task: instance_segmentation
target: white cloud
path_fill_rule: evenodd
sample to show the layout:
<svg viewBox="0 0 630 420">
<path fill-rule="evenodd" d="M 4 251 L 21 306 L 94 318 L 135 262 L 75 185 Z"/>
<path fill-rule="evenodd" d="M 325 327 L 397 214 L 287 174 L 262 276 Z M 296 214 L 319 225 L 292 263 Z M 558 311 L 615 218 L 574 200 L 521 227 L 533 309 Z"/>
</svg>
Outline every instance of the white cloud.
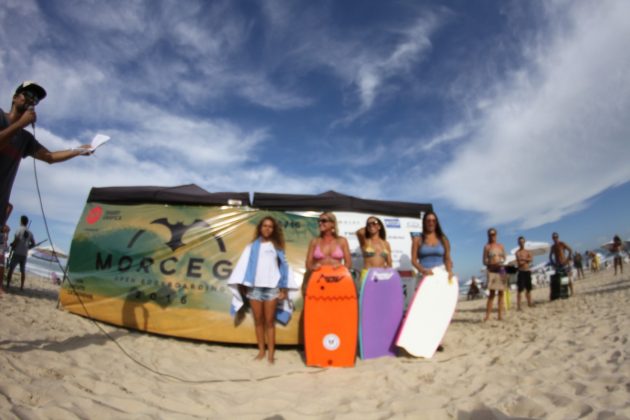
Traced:
<svg viewBox="0 0 630 420">
<path fill-rule="evenodd" d="M 493 98 L 485 98 L 478 129 L 469 142 L 455 150 L 455 157 L 431 182 L 436 196 L 445 198 L 460 208 L 480 212 L 490 224 L 518 221 L 526 228 L 554 221 L 585 206 L 590 198 L 608 188 L 630 181 L 630 146 L 630 125 L 627 121 L 630 114 L 630 56 L 627 52 L 627 42 L 630 38 L 630 28 L 626 20 L 630 13 L 630 3 L 613 1 L 593 2 L 586 1 L 563 4 L 562 10 L 550 15 L 550 19 L 568 19 L 568 25 L 552 20 L 551 25 L 558 31 L 539 48 L 530 48 L 531 67 L 520 69 L 511 82 L 503 86 Z"/>
<path fill-rule="evenodd" d="M 356 87 L 359 103 L 358 108 L 336 123 L 348 124 L 371 109 L 378 97 L 392 81 L 408 76 L 413 66 L 422 61 L 431 49 L 432 45 L 430 37 L 440 26 L 444 22 L 441 16 L 428 12 L 405 29 L 396 33 L 398 40 L 392 45 L 383 46 L 370 44 L 366 46 L 355 40 L 349 43 L 340 42 L 333 54 L 340 56 L 341 60 L 325 58 L 324 62 L 331 66 L 336 73 Z M 321 52 L 326 55 L 331 53 L 325 50 Z"/>
<path fill-rule="evenodd" d="M 471 132 L 472 128 L 469 123 L 459 122 L 449 128 L 444 132 L 438 134 L 426 140 L 422 140 L 415 142 L 415 145 L 408 148 L 408 154 L 426 153 L 437 147 L 457 141 L 462 140 Z"/>
<path fill-rule="evenodd" d="M 402 21 L 398 19 L 393 26 L 375 28 L 367 25 L 365 30 L 342 29 L 331 24 L 328 7 L 317 7 L 310 5 L 303 9 L 290 3 L 264 2 L 263 10 L 271 27 L 271 36 L 275 42 L 280 42 L 286 52 L 281 59 L 297 70 L 304 72 L 325 69 L 336 77 L 347 94 L 347 114 L 332 125 L 349 124 L 373 108 L 379 99 L 386 99 L 384 93 L 397 91 L 397 83 L 402 79 L 408 78 L 417 64 L 422 62 L 432 47 L 430 38 L 444 23 L 448 18 L 447 13 L 441 10 L 417 9 L 410 9 L 408 18 Z"/>
</svg>

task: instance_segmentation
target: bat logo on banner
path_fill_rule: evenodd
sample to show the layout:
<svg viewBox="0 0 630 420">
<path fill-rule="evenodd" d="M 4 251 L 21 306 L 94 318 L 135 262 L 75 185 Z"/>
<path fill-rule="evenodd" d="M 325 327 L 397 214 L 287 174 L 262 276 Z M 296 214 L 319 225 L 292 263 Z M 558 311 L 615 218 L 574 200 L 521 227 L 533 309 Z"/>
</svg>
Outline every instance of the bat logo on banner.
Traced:
<svg viewBox="0 0 630 420">
<path fill-rule="evenodd" d="M 186 225 L 179 221 L 174 224 L 170 223 L 167 218 L 159 218 L 149 223 L 162 225 L 168 228 L 171 233 L 171 239 L 165 244 L 168 246 L 174 251 L 179 248 L 186 244 L 181 240 L 187 231 L 193 228 L 210 228 L 209 224 L 202 220 L 196 219 L 193 223 Z M 226 252 L 225 244 L 221 238 L 215 236 L 221 252 Z"/>
</svg>

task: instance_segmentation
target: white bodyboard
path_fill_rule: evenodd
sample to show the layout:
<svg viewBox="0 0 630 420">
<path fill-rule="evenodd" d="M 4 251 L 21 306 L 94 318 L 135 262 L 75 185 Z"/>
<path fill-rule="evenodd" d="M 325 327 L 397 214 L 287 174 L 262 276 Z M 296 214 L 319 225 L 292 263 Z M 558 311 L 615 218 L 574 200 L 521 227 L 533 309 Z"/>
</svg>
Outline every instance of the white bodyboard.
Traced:
<svg viewBox="0 0 630 420">
<path fill-rule="evenodd" d="M 452 319 L 458 299 L 459 288 L 458 279 L 454 276 L 449 283 L 447 270 L 437 268 L 433 270 L 433 275 L 425 277 L 416 292 L 406 315 L 396 344 L 404 349 L 410 354 L 417 357 L 431 358 L 440 344 Z"/>
</svg>

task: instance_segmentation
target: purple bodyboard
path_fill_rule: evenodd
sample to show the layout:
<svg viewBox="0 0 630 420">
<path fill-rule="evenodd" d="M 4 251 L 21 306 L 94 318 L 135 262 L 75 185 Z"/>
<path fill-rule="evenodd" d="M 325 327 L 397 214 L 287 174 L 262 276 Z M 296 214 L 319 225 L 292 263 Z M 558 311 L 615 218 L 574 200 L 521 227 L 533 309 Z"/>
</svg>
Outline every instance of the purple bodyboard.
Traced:
<svg viewBox="0 0 630 420">
<path fill-rule="evenodd" d="M 360 355 L 362 359 L 368 359 L 386 356 L 396 356 L 395 339 L 403 318 L 404 300 L 401 278 L 395 269 L 373 268 L 368 270 L 361 287 L 360 297 L 359 336 Z"/>
</svg>

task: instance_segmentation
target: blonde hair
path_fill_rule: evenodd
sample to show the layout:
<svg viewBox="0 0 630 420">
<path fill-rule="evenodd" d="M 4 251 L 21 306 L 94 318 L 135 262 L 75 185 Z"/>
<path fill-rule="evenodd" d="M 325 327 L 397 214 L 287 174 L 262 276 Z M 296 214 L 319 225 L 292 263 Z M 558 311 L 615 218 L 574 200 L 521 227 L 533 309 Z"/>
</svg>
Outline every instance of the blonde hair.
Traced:
<svg viewBox="0 0 630 420">
<path fill-rule="evenodd" d="M 334 222 L 334 227 L 332 232 L 333 236 L 333 237 L 338 238 L 339 236 L 339 232 L 337 220 L 335 215 L 331 212 L 322 212 L 319 217 L 325 216 L 327 218 Z M 320 237 L 322 237 L 322 233 L 320 231 Z"/>
</svg>

